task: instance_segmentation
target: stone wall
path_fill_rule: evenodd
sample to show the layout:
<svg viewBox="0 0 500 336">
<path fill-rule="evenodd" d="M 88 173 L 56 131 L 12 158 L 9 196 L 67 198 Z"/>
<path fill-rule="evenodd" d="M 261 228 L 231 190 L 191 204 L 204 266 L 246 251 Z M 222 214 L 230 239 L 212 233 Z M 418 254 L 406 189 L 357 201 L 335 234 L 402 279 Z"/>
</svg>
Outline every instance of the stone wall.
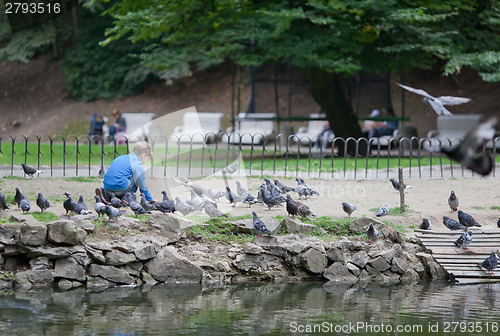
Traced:
<svg viewBox="0 0 500 336">
<path fill-rule="evenodd" d="M 37 222 L 31 215 L 12 217 L 13 224 L 0 224 L 0 288 L 44 286 L 55 285 L 64 290 L 85 285 L 89 287 L 112 287 L 122 285 L 138 285 L 146 283 L 230 283 L 259 280 L 286 281 L 318 280 L 347 282 L 370 281 L 416 281 L 423 278 L 446 278 L 447 274 L 417 242 L 407 242 L 402 246 L 389 240 L 381 239 L 372 244 L 362 241 L 360 237 L 345 238 L 335 242 L 328 242 L 302 233 L 279 236 L 268 236 L 256 237 L 252 243 L 225 245 L 206 241 L 201 237 L 187 236 L 186 231 L 194 223 L 171 214 L 153 214 L 146 224 L 131 218 L 120 219 L 120 225 L 108 223 L 108 229 L 134 228 L 138 234 L 116 235 L 115 239 L 95 239 L 92 235 L 94 229 L 93 216 L 77 216 L 48 223 Z M 291 223 L 282 223 L 289 228 Z"/>
</svg>

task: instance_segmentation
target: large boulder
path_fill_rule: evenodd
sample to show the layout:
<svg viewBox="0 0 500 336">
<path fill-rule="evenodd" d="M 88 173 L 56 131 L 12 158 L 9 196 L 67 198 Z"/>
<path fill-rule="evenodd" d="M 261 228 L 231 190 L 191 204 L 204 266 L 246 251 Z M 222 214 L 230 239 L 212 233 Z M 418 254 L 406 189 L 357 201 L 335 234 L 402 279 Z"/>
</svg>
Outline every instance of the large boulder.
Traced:
<svg viewBox="0 0 500 336">
<path fill-rule="evenodd" d="M 55 259 L 68 257 L 72 252 L 67 248 L 69 247 L 54 247 L 40 246 L 38 247 L 27 247 L 28 251 L 25 255 L 29 258 L 33 258 L 41 256 L 47 257 L 49 259 Z"/>
<path fill-rule="evenodd" d="M 48 270 L 28 270 L 26 271 L 22 271 L 15 274 L 14 279 L 14 284 L 19 287 L 26 288 L 30 288 L 34 286 L 49 286 L 53 284 L 54 280 L 53 276 L 52 271 Z"/>
<path fill-rule="evenodd" d="M 94 264 L 90 264 L 89 275 L 92 277 L 100 277 L 114 283 L 118 284 L 122 284 L 128 285 L 135 284 L 135 280 L 130 276 L 126 270 L 117 267 L 100 265 Z"/>
<path fill-rule="evenodd" d="M 136 256 L 132 253 L 127 253 L 117 250 L 113 250 L 107 253 L 106 254 L 106 263 L 110 265 L 117 266 L 129 264 L 136 261 L 137 260 Z"/>
<path fill-rule="evenodd" d="M 9 245 L 13 245 L 17 242 L 16 239 L 18 227 L 15 225 L 4 224 L 0 224 L 0 243 L 2 244 Z"/>
<path fill-rule="evenodd" d="M 163 237 L 167 238 L 169 243 L 172 243 L 177 241 L 181 238 L 183 231 L 190 227 L 195 225 L 194 222 L 188 220 L 184 218 L 178 217 L 177 215 L 169 213 L 165 214 L 161 213 L 153 213 L 150 217 L 146 224 L 150 226 L 151 230 L 155 233 Z"/>
<path fill-rule="evenodd" d="M 37 221 L 23 221 L 20 225 L 19 243 L 24 245 L 35 246 L 40 246 L 45 244 L 47 240 L 47 225 L 44 224 Z"/>
<path fill-rule="evenodd" d="M 69 245 L 71 246 L 76 245 L 80 242 L 78 235 L 78 229 L 76 225 L 73 221 L 67 220 L 59 220 L 48 224 L 48 237 L 49 241 L 56 244 Z"/>
<path fill-rule="evenodd" d="M 282 220 L 282 225 L 284 225 L 289 233 L 294 234 L 306 234 L 311 233 L 315 231 L 317 227 L 315 225 L 307 224 L 304 223 L 300 220 L 296 218 L 286 217 Z"/>
<path fill-rule="evenodd" d="M 168 246 L 161 249 L 156 256 L 145 264 L 145 268 L 152 277 L 158 281 L 163 282 L 201 282 L 203 275 L 203 270 L 179 254 L 175 248 L 171 246 Z"/>
<path fill-rule="evenodd" d="M 348 282 L 355 282 L 357 281 L 357 277 L 352 274 L 348 267 L 340 262 L 336 262 L 326 269 L 326 270 L 323 274 L 324 277 L 331 281 Z"/>
<path fill-rule="evenodd" d="M 62 259 L 56 259 L 55 263 L 53 275 L 56 278 L 61 278 L 80 281 L 85 281 L 85 271 L 82 265 L 81 265 L 72 257 Z"/>
<path fill-rule="evenodd" d="M 309 272 L 315 274 L 319 274 L 324 272 L 328 262 L 326 255 L 320 252 L 313 248 L 309 248 L 308 250 L 301 254 L 301 258 L 302 264 L 304 269 Z"/>
<path fill-rule="evenodd" d="M 362 251 L 353 255 L 349 260 L 349 262 L 355 265 L 360 268 L 364 268 L 370 259 L 366 251 Z"/>
</svg>

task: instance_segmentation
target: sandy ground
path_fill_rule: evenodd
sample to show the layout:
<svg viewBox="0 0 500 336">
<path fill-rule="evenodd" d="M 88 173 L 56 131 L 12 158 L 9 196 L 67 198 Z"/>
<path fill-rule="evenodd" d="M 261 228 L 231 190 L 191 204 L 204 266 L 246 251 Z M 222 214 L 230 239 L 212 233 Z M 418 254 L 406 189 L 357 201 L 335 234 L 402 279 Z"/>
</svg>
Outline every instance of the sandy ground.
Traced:
<svg viewBox="0 0 500 336">
<path fill-rule="evenodd" d="M 408 227 L 418 227 L 423 216 L 431 221 L 434 230 L 443 231 L 447 230 L 442 223 L 442 216 L 448 216 L 457 220 L 457 213 L 451 213 L 447 201 L 451 190 L 455 191 L 460 201 L 459 209 L 472 215 L 487 230 L 500 230 L 496 223 L 500 216 L 500 210 L 491 207 L 500 207 L 500 178 L 488 178 L 440 179 L 410 179 L 404 182 L 414 186 L 405 193 L 406 203 L 411 211 L 403 216 L 387 216 L 382 219 Z M 356 205 L 358 209 L 352 216 L 374 216 L 373 209 L 386 204 L 390 207 L 399 207 L 399 193 L 393 189 L 391 183 L 386 179 L 353 181 L 333 180 L 311 180 L 305 180 L 322 195 L 304 200 L 318 216 L 327 215 L 336 218 L 346 217 L 340 203 L 345 201 Z M 62 193 L 69 191 L 76 200 L 81 193 L 90 208 L 94 202 L 94 189 L 101 185 L 99 178 L 89 182 L 82 182 L 59 178 L 36 178 L 30 179 L 1 179 L 0 184 L 1 191 L 5 196 L 13 195 L 17 186 L 30 199 L 33 211 L 39 211 L 35 201 L 37 193 L 41 191 L 52 204 L 50 211 L 58 215 L 64 214 L 62 203 L 65 198 Z M 185 187 L 179 186 L 174 180 L 151 178 L 146 181 L 155 199 L 161 199 L 161 190 L 167 190 L 171 197 L 179 196 L 184 201 L 190 196 Z M 245 215 L 255 210 L 259 216 L 287 215 L 285 207 L 270 210 L 258 205 L 249 209 L 243 204 L 239 204 L 235 207 L 228 205 L 226 199 L 220 198 L 219 207 L 222 211 L 236 215 Z M 196 182 L 201 185 L 224 191 L 224 181 L 214 177 Z M 255 195 L 262 180 L 258 179 L 239 180 Z M 14 204 L 8 211 L 2 212 L 2 216 L 20 211 Z M 292 179 L 280 179 L 287 185 L 294 186 L 296 182 Z M 235 192 L 236 188 L 235 180 L 230 178 L 229 185 Z M 292 192 L 292 196 L 295 200 L 298 196 Z"/>
</svg>

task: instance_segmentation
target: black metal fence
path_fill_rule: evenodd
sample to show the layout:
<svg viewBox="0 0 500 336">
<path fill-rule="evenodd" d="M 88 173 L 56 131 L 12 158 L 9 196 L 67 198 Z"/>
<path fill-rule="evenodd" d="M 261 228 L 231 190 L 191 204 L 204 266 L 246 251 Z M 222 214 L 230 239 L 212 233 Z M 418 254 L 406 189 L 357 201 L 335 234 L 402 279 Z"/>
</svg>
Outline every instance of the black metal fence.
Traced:
<svg viewBox="0 0 500 336">
<path fill-rule="evenodd" d="M 346 179 L 385 178 L 392 174 L 398 166 L 403 166 L 407 177 L 456 177 L 475 176 L 470 172 L 441 154 L 438 148 L 457 146 L 461 139 L 396 138 L 388 137 L 370 139 L 360 138 L 333 138 L 325 150 L 315 138 L 278 135 L 210 133 L 204 134 L 183 135 L 179 137 L 156 136 L 147 138 L 153 149 L 154 157 L 146 165 L 151 175 L 155 177 L 179 176 L 192 177 L 216 174 L 225 167 L 235 162 L 239 163 L 240 167 L 237 174 L 246 175 L 295 177 L 299 176 Z M 22 136 L 1 135 L 0 140 L 0 176 L 24 176 L 20 164 L 25 163 L 44 171 L 44 177 L 61 177 L 96 176 L 103 173 L 112 160 L 120 155 L 129 153 L 138 139 L 121 136 L 106 144 L 97 136 Z M 496 160 L 499 138 L 495 138 L 488 143 L 484 150 L 491 152 L 494 164 L 492 176 L 496 176 Z"/>
</svg>

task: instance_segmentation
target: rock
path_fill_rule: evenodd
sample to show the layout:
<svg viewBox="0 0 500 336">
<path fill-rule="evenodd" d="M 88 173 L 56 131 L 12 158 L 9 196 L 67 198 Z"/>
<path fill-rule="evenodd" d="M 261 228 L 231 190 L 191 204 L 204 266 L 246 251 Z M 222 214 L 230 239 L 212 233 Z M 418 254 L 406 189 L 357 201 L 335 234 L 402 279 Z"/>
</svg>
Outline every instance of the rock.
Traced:
<svg viewBox="0 0 500 336">
<path fill-rule="evenodd" d="M 145 264 L 145 268 L 149 274 L 151 274 L 157 281 L 164 282 L 201 282 L 203 274 L 203 270 L 179 254 L 174 247 L 170 246 L 162 248 L 156 256 Z"/>
<path fill-rule="evenodd" d="M 360 274 L 361 270 L 355 265 L 349 262 L 346 265 L 346 266 L 351 273 L 355 276 L 358 277 Z"/>
<path fill-rule="evenodd" d="M 262 253 L 263 253 L 264 249 L 261 247 L 253 243 L 246 243 L 243 245 L 243 249 L 244 253 L 258 255 Z"/>
<path fill-rule="evenodd" d="M 71 217 L 71 219 L 75 224 L 78 228 L 82 229 L 87 233 L 92 233 L 95 229 L 95 224 L 91 223 L 96 220 L 97 220 L 97 216 L 92 214 L 87 214 L 89 215 L 76 215 Z"/>
<path fill-rule="evenodd" d="M 135 280 L 123 269 L 112 266 L 108 266 L 93 264 L 90 265 L 89 274 L 90 276 L 95 277 L 99 276 L 111 282 L 124 285 L 122 284 L 128 285 L 135 284 Z"/>
<path fill-rule="evenodd" d="M 71 255 L 71 251 L 66 247 L 51 247 L 44 246 L 40 247 L 27 247 L 28 251 L 26 252 L 26 256 L 29 258 L 34 258 L 40 256 L 44 256 L 48 258 L 49 259 L 55 259 L 69 257 L 67 256 Z"/>
<path fill-rule="evenodd" d="M 315 231 L 317 227 L 314 225 L 310 224 L 306 224 L 297 218 L 285 217 L 282 222 L 282 225 L 284 225 L 289 233 L 295 234 L 301 234 L 299 233 L 306 234 L 311 233 Z"/>
<path fill-rule="evenodd" d="M 84 267 L 86 267 L 91 264 L 93 260 L 92 259 L 85 249 L 86 248 L 81 247 L 81 250 L 79 250 L 73 253 L 72 256 L 78 263 Z"/>
<path fill-rule="evenodd" d="M 94 249 L 99 250 L 106 252 L 113 250 L 113 246 L 108 242 L 104 241 L 99 241 L 101 242 L 89 243 L 85 245 Z"/>
<path fill-rule="evenodd" d="M 354 240 L 350 240 L 346 238 L 345 238 L 338 242 L 336 246 L 340 248 L 344 251 L 355 252 L 363 250 L 366 246 L 363 242 Z"/>
<path fill-rule="evenodd" d="M 140 277 L 143 283 L 148 284 L 154 284 L 158 282 L 148 273 L 144 271 L 142 273 L 141 271 Z"/>
<path fill-rule="evenodd" d="M 151 259 L 155 257 L 156 253 L 154 246 L 151 244 L 146 244 L 148 245 L 143 245 L 135 249 L 134 253 L 138 260 L 147 260 Z"/>
<path fill-rule="evenodd" d="M 301 254 L 301 263 L 304 269 L 309 272 L 315 274 L 319 274 L 324 272 L 327 265 L 327 258 L 325 254 L 321 253 L 313 248 L 311 248 Z"/>
<path fill-rule="evenodd" d="M 345 261 L 345 255 L 343 251 L 339 248 L 337 247 L 333 247 L 329 249 L 328 250 L 326 254 L 326 255 L 328 259 L 334 262 L 342 262 L 344 265 Z"/>
<path fill-rule="evenodd" d="M 345 265 L 340 262 L 336 262 L 326 269 L 326 270 L 323 274 L 323 276 L 327 279 L 331 281 L 350 282 L 355 282 L 357 281 L 357 277 L 352 274 L 349 270 L 346 265 Z"/>
<path fill-rule="evenodd" d="M 391 271 L 402 275 L 406 272 L 407 268 L 407 262 L 405 257 L 396 257 L 392 259 L 391 266 Z"/>
<path fill-rule="evenodd" d="M 79 244 L 78 233 L 78 229 L 74 222 L 69 220 L 59 220 L 48 224 L 48 237 L 49 241 L 53 243 L 73 246 Z"/>
<path fill-rule="evenodd" d="M 0 243 L 7 245 L 13 245 L 17 243 L 16 236 L 18 236 L 18 227 L 14 225 L 4 224 L 0 224 Z"/>
<path fill-rule="evenodd" d="M 415 269 L 410 268 L 400 277 L 400 279 L 403 283 L 407 283 L 416 281 L 420 280 L 419 274 L 414 270 Z"/>
<path fill-rule="evenodd" d="M 179 218 L 177 215 L 171 214 L 153 213 L 150 217 L 146 224 L 150 226 L 152 231 L 161 236 L 167 238 L 169 243 L 177 242 L 182 236 L 181 221 L 187 221 L 183 218 Z"/>
<path fill-rule="evenodd" d="M 57 287 L 62 290 L 65 291 L 70 289 L 73 288 L 73 282 L 69 280 L 65 279 L 62 279 L 57 283 Z"/>
<path fill-rule="evenodd" d="M 85 271 L 83 267 L 76 260 L 71 257 L 61 259 L 56 259 L 55 263 L 53 275 L 56 278 L 62 278 L 81 281 L 85 281 Z"/>
<path fill-rule="evenodd" d="M 236 268 L 242 271 L 247 273 L 247 275 L 254 275 L 263 276 L 267 272 L 272 270 L 276 270 L 285 271 L 282 263 L 280 258 L 272 255 L 263 254 L 257 255 L 245 254 L 237 255 L 236 259 L 233 263 Z"/>
<path fill-rule="evenodd" d="M 255 232 L 253 228 L 253 220 L 254 219 L 251 218 L 247 219 L 239 220 L 233 223 L 234 226 L 235 224 L 235 229 L 237 232 L 244 233 L 250 233 L 255 234 Z M 273 218 L 267 217 L 263 217 L 259 219 L 261 219 L 269 230 L 274 234 L 276 234 L 281 228 L 281 222 L 278 220 Z"/>
<path fill-rule="evenodd" d="M 39 256 L 41 257 L 37 257 L 30 260 L 29 263 L 32 270 L 45 270 L 50 269 L 52 265 L 51 264 L 48 258 L 44 256 Z"/>
<path fill-rule="evenodd" d="M 431 254 L 423 253 L 424 252 L 420 252 L 415 255 L 422 261 L 423 265 L 428 275 L 429 273 L 433 279 L 446 279 L 448 278 L 448 274 L 441 265 L 440 265 L 436 262 Z"/>
<path fill-rule="evenodd" d="M 126 253 L 121 251 L 115 250 L 113 250 L 105 254 L 106 259 L 106 263 L 110 265 L 117 266 L 129 264 L 136 261 L 137 259 L 135 255 L 131 253 Z"/>
<path fill-rule="evenodd" d="M 391 267 L 390 265 L 385 258 L 384 258 L 380 256 L 375 259 L 368 262 L 367 265 L 368 265 L 374 268 L 379 272 L 381 273 L 387 270 Z"/>
<path fill-rule="evenodd" d="M 88 245 L 85 245 L 85 249 L 92 259 L 102 264 L 106 263 L 106 259 L 102 251 L 94 248 Z"/>
<path fill-rule="evenodd" d="M 5 272 L 0 272 L 0 290 L 9 289 L 13 287 L 14 285 L 14 277 L 12 273 L 3 271 Z"/>
<path fill-rule="evenodd" d="M 224 272 L 227 273 L 231 271 L 231 267 L 229 265 L 226 261 L 219 261 L 221 260 L 217 261 L 214 264 L 215 269 L 220 272 Z"/>
<path fill-rule="evenodd" d="M 360 268 L 364 268 L 370 259 L 366 251 L 362 251 L 353 255 L 348 261 L 353 264 Z"/>
<path fill-rule="evenodd" d="M 370 223 L 373 223 L 374 227 L 378 229 L 377 223 L 379 225 L 384 225 L 386 224 L 376 219 L 368 217 L 360 217 L 351 221 L 349 224 L 351 231 L 356 232 L 361 232 L 365 233 L 368 228 Z"/>
<path fill-rule="evenodd" d="M 40 246 L 45 244 L 47 239 L 47 227 L 46 225 L 35 220 L 35 222 L 29 222 L 25 221 L 20 223 L 20 230 L 19 243 L 25 245 L 36 246 Z"/>
<path fill-rule="evenodd" d="M 115 283 L 114 283 L 103 278 L 98 276 L 92 277 L 94 276 L 90 276 L 89 278 L 88 276 L 87 282 L 86 284 L 87 288 L 94 288 L 105 289 L 107 288 L 116 286 Z"/>
<path fill-rule="evenodd" d="M 26 288 L 30 288 L 34 286 L 49 286 L 53 284 L 54 280 L 51 270 L 28 270 L 26 271 L 22 271 L 15 274 L 14 279 L 14 284 L 19 287 Z"/>
<path fill-rule="evenodd" d="M 5 245 L 2 254 L 4 257 L 15 256 L 23 254 L 25 254 L 29 251 L 27 247 L 19 245 Z"/>
</svg>

